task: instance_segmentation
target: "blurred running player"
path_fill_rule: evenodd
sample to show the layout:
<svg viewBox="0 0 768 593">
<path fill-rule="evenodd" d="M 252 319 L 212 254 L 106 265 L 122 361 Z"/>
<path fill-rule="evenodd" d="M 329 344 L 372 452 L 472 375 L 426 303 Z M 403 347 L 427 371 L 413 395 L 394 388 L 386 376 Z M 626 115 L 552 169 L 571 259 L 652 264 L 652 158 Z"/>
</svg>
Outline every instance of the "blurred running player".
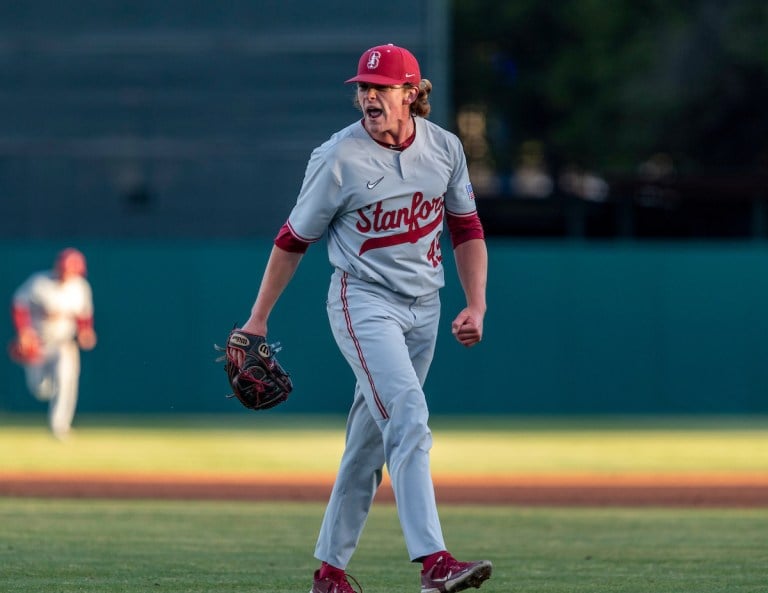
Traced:
<svg viewBox="0 0 768 593">
<path fill-rule="evenodd" d="M 93 307 L 91 286 L 86 278 L 86 259 L 78 249 L 66 248 L 58 254 L 53 269 L 34 273 L 14 292 L 12 303 L 12 318 L 17 334 L 10 346 L 11 358 L 24 367 L 28 389 L 39 401 L 49 401 L 49 424 L 54 437 L 62 439 L 69 435 L 77 404 L 80 369 L 80 349 L 91 350 L 96 344 L 97 339 L 93 324 Z"/>
</svg>

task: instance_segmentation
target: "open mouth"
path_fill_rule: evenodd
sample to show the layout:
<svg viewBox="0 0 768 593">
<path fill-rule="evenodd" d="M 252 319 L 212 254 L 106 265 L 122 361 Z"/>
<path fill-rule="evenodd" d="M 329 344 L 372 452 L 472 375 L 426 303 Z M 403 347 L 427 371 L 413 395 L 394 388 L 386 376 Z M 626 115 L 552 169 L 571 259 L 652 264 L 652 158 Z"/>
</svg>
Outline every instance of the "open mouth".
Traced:
<svg viewBox="0 0 768 593">
<path fill-rule="evenodd" d="M 374 119 L 378 118 L 379 117 L 383 114 L 383 110 L 376 108 L 370 107 L 366 109 L 366 114 L 369 118 Z"/>
</svg>

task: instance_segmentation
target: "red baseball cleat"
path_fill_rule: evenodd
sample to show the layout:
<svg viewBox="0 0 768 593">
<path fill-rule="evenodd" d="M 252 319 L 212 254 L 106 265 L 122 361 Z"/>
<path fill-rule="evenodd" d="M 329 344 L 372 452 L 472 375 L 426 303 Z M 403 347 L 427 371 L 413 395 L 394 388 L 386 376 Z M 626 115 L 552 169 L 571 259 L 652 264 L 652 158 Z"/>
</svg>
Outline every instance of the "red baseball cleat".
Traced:
<svg viewBox="0 0 768 593">
<path fill-rule="evenodd" d="M 449 554 L 445 554 L 427 571 L 421 571 L 421 593 L 453 593 L 467 589 L 471 587 L 478 588 L 486 580 L 490 578 L 492 571 L 492 563 L 486 560 L 473 562 L 459 562 Z"/>
<path fill-rule="evenodd" d="M 348 574 L 343 576 L 338 580 L 326 577 L 326 578 L 319 578 L 319 570 L 316 570 L 314 574 L 314 579 L 312 588 L 309 593 L 357 593 L 350 584 L 347 579 Z M 362 588 L 355 578 L 350 576 L 350 577 L 359 588 L 359 593 L 362 593 Z"/>
</svg>

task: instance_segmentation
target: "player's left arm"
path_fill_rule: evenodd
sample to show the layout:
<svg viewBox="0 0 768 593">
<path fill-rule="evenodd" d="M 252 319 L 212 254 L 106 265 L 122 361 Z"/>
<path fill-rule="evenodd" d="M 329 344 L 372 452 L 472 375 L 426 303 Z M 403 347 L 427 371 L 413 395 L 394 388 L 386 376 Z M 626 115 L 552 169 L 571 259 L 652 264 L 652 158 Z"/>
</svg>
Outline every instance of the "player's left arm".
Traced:
<svg viewBox="0 0 768 593">
<path fill-rule="evenodd" d="M 481 341 L 483 336 L 483 321 L 486 310 L 486 293 L 488 258 L 483 227 L 475 205 L 475 195 L 469 178 L 467 165 L 461 142 L 457 136 L 449 135 L 451 142 L 452 158 L 455 166 L 448 182 L 445 197 L 445 213 L 447 226 L 449 231 L 459 278 L 465 294 L 467 305 L 456 317 L 452 324 L 452 333 L 461 344 L 469 348 Z"/>
<path fill-rule="evenodd" d="M 77 332 L 76 337 L 79 347 L 84 350 L 91 350 L 96 346 L 97 340 L 97 336 L 94 327 L 93 294 L 90 284 L 83 278 L 80 283 L 82 294 L 82 302 L 75 317 Z"/>
<path fill-rule="evenodd" d="M 76 319 L 77 327 L 77 341 L 80 348 L 84 350 L 92 350 L 96 345 L 97 341 L 97 337 L 94 329 L 92 317 L 81 317 Z"/>
<path fill-rule="evenodd" d="M 487 248 L 484 238 L 473 238 L 460 243 L 454 247 L 455 260 L 459 278 L 465 294 L 467 305 L 457 316 L 452 323 L 452 333 L 461 344 L 467 347 L 473 346 L 482 340 L 483 332 L 483 321 L 487 306 L 486 299 L 487 272 L 488 262 Z"/>
</svg>

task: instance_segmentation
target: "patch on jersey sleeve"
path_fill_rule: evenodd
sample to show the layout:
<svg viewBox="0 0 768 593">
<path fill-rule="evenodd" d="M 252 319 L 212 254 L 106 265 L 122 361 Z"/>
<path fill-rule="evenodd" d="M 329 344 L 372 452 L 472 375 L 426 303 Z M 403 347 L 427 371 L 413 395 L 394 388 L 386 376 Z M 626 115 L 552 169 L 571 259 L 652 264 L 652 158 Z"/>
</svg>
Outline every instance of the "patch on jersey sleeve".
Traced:
<svg viewBox="0 0 768 593">
<path fill-rule="evenodd" d="M 466 190 L 469 198 L 471 200 L 475 200 L 475 197 L 472 185 L 471 183 L 466 186 Z"/>
</svg>

